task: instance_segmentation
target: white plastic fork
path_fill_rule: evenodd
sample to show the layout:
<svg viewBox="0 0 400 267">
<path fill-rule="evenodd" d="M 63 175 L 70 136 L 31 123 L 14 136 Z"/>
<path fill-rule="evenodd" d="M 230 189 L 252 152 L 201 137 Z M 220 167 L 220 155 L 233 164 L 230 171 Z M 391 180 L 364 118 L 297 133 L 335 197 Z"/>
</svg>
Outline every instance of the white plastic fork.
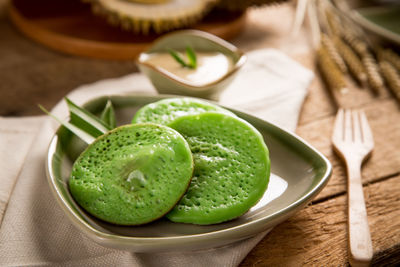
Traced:
<svg viewBox="0 0 400 267">
<path fill-rule="evenodd" d="M 363 111 L 354 111 L 340 109 L 337 114 L 332 138 L 333 146 L 338 155 L 343 159 L 346 164 L 348 180 L 347 185 L 348 193 L 348 227 L 349 249 L 349 259 L 351 266 L 368 266 L 372 260 L 373 252 L 370 232 L 368 223 L 361 178 L 361 167 L 362 163 L 372 151 L 374 144 L 372 134 L 366 117 Z"/>
</svg>

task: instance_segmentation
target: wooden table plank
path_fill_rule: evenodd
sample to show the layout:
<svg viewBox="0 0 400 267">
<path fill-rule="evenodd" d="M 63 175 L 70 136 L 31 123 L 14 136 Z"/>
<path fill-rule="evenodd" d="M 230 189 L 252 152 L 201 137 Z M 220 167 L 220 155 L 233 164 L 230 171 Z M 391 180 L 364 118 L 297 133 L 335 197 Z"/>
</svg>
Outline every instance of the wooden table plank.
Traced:
<svg viewBox="0 0 400 267">
<path fill-rule="evenodd" d="M 374 102 L 368 105 L 364 108 L 374 135 L 375 146 L 371 157 L 365 164 L 362 171 L 364 183 L 377 181 L 382 178 L 399 174 L 400 170 L 400 152 L 394 148 L 400 146 L 400 114 L 398 105 L 393 98 Z M 331 162 L 333 166 L 333 175 L 328 184 L 316 199 L 326 198 L 330 196 L 342 193 L 346 190 L 346 182 L 345 169 L 343 164 L 333 152 L 331 144 L 331 136 L 333 128 L 334 115 L 326 118 L 298 126 L 297 133 L 323 153 Z"/>
<path fill-rule="evenodd" d="M 314 205 L 310 205 L 285 222 L 279 225 L 268 234 L 252 251 L 241 264 L 240 267 L 257 266 L 344 266 L 348 265 L 347 256 L 347 211 L 346 196 L 342 195 Z M 363 189 L 366 199 L 368 216 L 374 250 L 374 256 L 373 261 L 374 265 L 394 266 L 400 262 L 400 254 L 391 254 L 387 252 L 393 249 L 393 244 L 400 244 L 400 174 L 383 182 L 368 185 Z"/>
</svg>

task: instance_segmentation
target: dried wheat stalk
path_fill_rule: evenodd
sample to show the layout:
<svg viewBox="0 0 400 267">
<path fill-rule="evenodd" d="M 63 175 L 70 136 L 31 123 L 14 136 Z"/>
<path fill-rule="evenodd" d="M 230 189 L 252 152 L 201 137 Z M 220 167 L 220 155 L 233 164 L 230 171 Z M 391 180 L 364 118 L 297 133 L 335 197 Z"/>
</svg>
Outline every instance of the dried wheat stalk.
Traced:
<svg viewBox="0 0 400 267">
<path fill-rule="evenodd" d="M 321 73 L 326 81 L 327 85 L 332 92 L 335 90 L 339 91 L 341 93 L 346 93 L 347 91 L 345 80 L 343 74 L 335 63 L 331 58 L 326 47 L 322 43 L 317 51 L 317 57 L 318 63 Z"/>
<path fill-rule="evenodd" d="M 328 25 L 327 26 L 329 33 L 330 31 L 332 35 L 339 36 L 341 35 L 340 23 L 336 16 L 330 10 L 326 10 L 325 13 L 325 17 Z"/>
<path fill-rule="evenodd" d="M 364 87 L 367 83 L 367 75 L 364 66 L 361 61 L 357 54 L 351 48 L 351 47 L 341 40 L 341 39 L 337 37 L 333 39 L 334 43 L 337 48 L 339 53 L 342 57 L 346 63 L 349 69 L 351 74 L 356 80 L 360 85 Z"/>
<path fill-rule="evenodd" d="M 368 81 L 370 87 L 374 92 L 374 93 L 378 95 L 384 91 L 385 89 L 383 80 L 379 70 L 379 67 L 373 55 L 368 51 L 369 52 L 365 52 L 362 56 L 362 61 L 366 70 Z"/>
<path fill-rule="evenodd" d="M 323 33 L 321 35 L 321 41 L 324 47 L 326 48 L 327 52 L 331 58 L 335 63 L 342 73 L 347 74 L 348 72 L 348 70 L 344 61 L 340 54 L 338 52 L 332 40 L 327 34 Z"/>
<path fill-rule="evenodd" d="M 341 34 L 341 36 L 346 43 L 361 57 L 362 55 L 368 51 L 368 46 L 366 42 L 361 40 L 359 37 L 350 30 L 345 28 Z"/>
<path fill-rule="evenodd" d="M 392 50 L 390 49 L 385 49 L 379 48 L 377 52 L 378 54 L 378 59 L 381 61 L 386 61 L 393 65 L 397 70 L 398 71 L 400 72 L 400 56 Z"/>
<path fill-rule="evenodd" d="M 398 71 L 396 69 L 390 62 L 384 61 L 380 61 L 379 64 L 383 75 L 389 86 L 389 88 L 395 96 L 398 101 L 400 102 L 400 75 Z"/>
<path fill-rule="evenodd" d="M 365 69 L 369 86 L 375 94 L 379 95 L 381 93 L 385 90 L 384 86 L 384 82 L 379 70 L 379 67 L 373 55 L 370 51 L 366 42 L 361 39 L 349 29 L 345 29 L 342 33 L 342 37 L 359 56 L 360 57 Z"/>
</svg>

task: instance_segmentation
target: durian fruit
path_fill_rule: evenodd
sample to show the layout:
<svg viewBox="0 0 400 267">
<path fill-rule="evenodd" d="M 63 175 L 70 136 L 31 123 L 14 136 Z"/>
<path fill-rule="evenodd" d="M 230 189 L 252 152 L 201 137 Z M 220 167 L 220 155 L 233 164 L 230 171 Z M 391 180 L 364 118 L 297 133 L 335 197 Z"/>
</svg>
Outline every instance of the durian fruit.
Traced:
<svg viewBox="0 0 400 267">
<path fill-rule="evenodd" d="M 270 4 L 285 2 L 287 0 L 219 0 L 217 4 L 217 7 L 221 9 L 225 9 L 231 11 L 243 11 L 247 9 L 248 7 L 257 6 L 269 5 Z"/>
<path fill-rule="evenodd" d="M 215 4 L 219 0 L 128 0 L 83 0 L 92 4 L 92 8 L 94 13 L 105 17 L 112 25 L 117 25 L 126 30 L 146 35 L 152 32 L 160 33 L 192 25 L 202 19 Z"/>
<path fill-rule="evenodd" d="M 91 3 L 93 12 L 106 18 L 110 24 L 115 25 L 132 32 L 146 35 L 152 32 L 161 33 L 190 26 L 201 20 L 211 9 L 216 8 L 228 11 L 245 11 L 248 7 L 266 5 L 288 1 L 289 0 L 81 0 L 85 2 Z"/>
<path fill-rule="evenodd" d="M 155 4 L 164 3 L 169 1 L 171 0 L 126 0 L 128 1 L 137 3 L 150 4 Z"/>
</svg>

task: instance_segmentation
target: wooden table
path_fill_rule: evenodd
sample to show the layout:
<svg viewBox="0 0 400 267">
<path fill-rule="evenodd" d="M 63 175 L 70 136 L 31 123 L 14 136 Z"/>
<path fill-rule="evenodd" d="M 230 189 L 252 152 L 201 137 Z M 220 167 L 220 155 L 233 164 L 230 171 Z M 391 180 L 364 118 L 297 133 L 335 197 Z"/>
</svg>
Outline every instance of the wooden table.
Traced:
<svg viewBox="0 0 400 267">
<path fill-rule="evenodd" d="M 346 179 L 344 165 L 332 152 L 330 138 L 336 110 L 336 105 L 318 77 L 313 82 L 301 114 L 297 133 L 327 156 L 333 165 L 333 175 L 327 186 L 314 200 L 311 204 L 277 227 L 258 244 L 242 262 L 240 266 L 348 266 L 347 251 Z M 6 0 L 0 0 L 0 97 L 0 116 L 20 116 L 41 114 L 36 104 L 40 102 L 49 109 L 66 94 L 80 84 L 93 82 L 100 79 L 120 76 L 137 70 L 132 62 L 92 60 L 59 54 L 34 43 L 17 33 L 6 17 L 3 6 Z M 372 156 L 362 170 L 369 223 L 371 229 L 374 252 L 373 265 L 393 266 L 400 265 L 400 107 L 388 93 L 374 98 L 369 91 L 352 88 L 347 96 L 337 99 L 339 105 L 365 109 L 375 138 L 375 148 Z M 308 41 L 309 35 L 305 29 L 297 38 L 289 36 L 293 7 L 289 5 L 282 5 L 250 11 L 246 31 L 232 42 L 245 51 L 268 46 L 278 48 L 311 69 L 314 69 L 314 57 Z"/>
</svg>

